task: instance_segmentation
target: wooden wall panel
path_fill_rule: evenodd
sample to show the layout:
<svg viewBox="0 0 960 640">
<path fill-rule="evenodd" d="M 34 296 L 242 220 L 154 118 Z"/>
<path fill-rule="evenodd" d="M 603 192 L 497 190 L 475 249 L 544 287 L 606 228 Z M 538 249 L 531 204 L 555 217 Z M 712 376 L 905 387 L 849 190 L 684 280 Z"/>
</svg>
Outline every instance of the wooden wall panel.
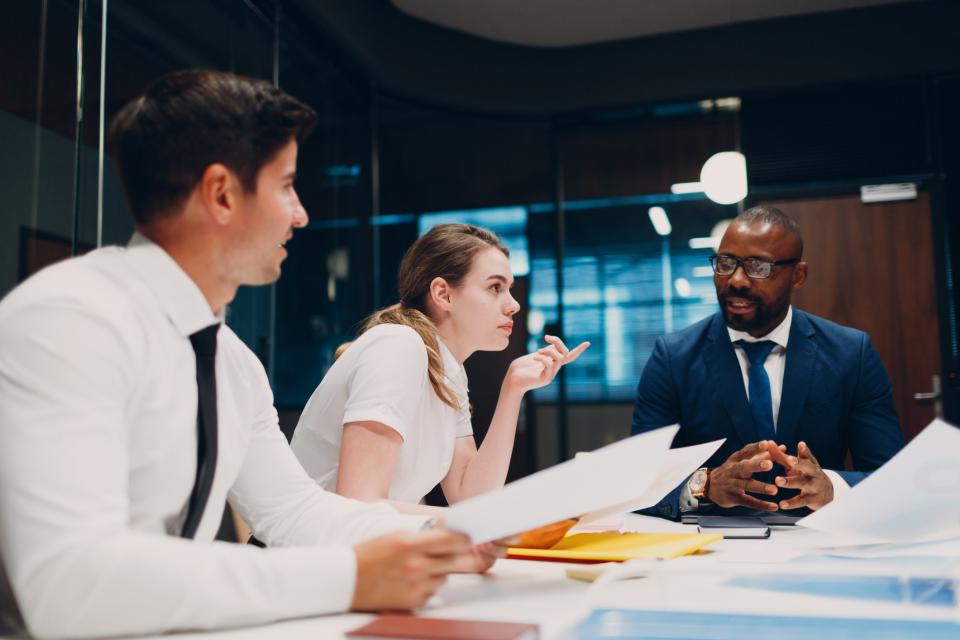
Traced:
<svg viewBox="0 0 960 640">
<path fill-rule="evenodd" d="M 868 332 L 887 369 L 894 387 L 894 399 L 905 435 L 909 440 L 934 418 L 933 407 L 913 401 L 913 393 L 931 390 L 931 376 L 940 373 L 939 350 L 939 325 L 936 294 L 930 207 L 928 195 L 922 192 L 917 200 L 865 205 L 856 197 L 816 198 L 764 203 L 779 207 L 800 222 L 805 242 L 804 258 L 809 263 L 809 280 L 792 298 L 797 307 L 841 324 L 858 328 Z"/>
</svg>

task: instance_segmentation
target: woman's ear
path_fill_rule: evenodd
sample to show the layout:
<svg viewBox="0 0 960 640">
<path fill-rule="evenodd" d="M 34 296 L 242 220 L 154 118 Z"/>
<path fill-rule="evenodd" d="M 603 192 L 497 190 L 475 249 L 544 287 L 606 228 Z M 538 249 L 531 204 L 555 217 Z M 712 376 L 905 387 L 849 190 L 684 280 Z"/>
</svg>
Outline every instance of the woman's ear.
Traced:
<svg viewBox="0 0 960 640">
<path fill-rule="evenodd" d="M 440 311 L 449 311 L 452 304 L 451 293 L 452 295 L 452 289 L 449 284 L 444 278 L 436 277 L 431 282 L 429 287 L 428 296 L 431 306 Z"/>
</svg>

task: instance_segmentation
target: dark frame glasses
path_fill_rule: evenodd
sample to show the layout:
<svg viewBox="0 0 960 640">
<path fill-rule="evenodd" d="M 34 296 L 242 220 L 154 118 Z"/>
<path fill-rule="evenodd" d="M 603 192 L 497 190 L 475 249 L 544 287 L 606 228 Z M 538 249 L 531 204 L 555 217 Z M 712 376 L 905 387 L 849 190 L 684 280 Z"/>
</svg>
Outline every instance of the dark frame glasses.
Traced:
<svg viewBox="0 0 960 640">
<path fill-rule="evenodd" d="M 767 279 L 772 275 L 774 267 L 779 266 L 796 264 L 800 262 L 800 258 L 780 260 L 771 260 L 755 257 L 740 258 L 726 254 L 713 254 L 709 258 L 715 274 L 722 276 L 732 276 L 738 268 L 742 267 L 746 276 L 752 279 Z"/>
</svg>

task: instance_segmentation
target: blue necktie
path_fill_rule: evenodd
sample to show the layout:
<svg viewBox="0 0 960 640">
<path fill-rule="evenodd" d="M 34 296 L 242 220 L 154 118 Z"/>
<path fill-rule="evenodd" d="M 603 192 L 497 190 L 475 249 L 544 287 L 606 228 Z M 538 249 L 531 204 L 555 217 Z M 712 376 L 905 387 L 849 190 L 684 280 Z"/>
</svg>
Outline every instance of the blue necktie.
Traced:
<svg viewBox="0 0 960 640">
<path fill-rule="evenodd" d="M 758 440 L 773 440 L 775 436 L 771 391 L 769 379 L 763 364 L 776 344 L 771 341 L 748 342 L 740 339 L 736 344 L 744 349 L 750 364 L 748 375 L 749 402 L 757 431 Z"/>
</svg>

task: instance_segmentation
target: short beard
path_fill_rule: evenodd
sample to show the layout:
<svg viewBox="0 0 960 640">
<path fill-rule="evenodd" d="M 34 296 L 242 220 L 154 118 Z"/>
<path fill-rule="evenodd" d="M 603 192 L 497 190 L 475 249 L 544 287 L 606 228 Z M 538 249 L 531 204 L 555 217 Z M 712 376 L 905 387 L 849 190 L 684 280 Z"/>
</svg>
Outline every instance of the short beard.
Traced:
<svg viewBox="0 0 960 640">
<path fill-rule="evenodd" d="M 727 292 L 718 294 L 718 300 L 726 325 L 733 330 L 749 333 L 766 328 L 774 328 L 769 326 L 786 308 L 789 304 L 789 298 L 782 298 L 769 305 L 764 305 L 761 300 L 745 291 L 729 290 Z M 730 313 L 727 308 L 727 298 L 731 295 L 745 299 L 755 304 L 755 313 L 752 319 L 748 320 L 740 315 Z"/>
</svg>

